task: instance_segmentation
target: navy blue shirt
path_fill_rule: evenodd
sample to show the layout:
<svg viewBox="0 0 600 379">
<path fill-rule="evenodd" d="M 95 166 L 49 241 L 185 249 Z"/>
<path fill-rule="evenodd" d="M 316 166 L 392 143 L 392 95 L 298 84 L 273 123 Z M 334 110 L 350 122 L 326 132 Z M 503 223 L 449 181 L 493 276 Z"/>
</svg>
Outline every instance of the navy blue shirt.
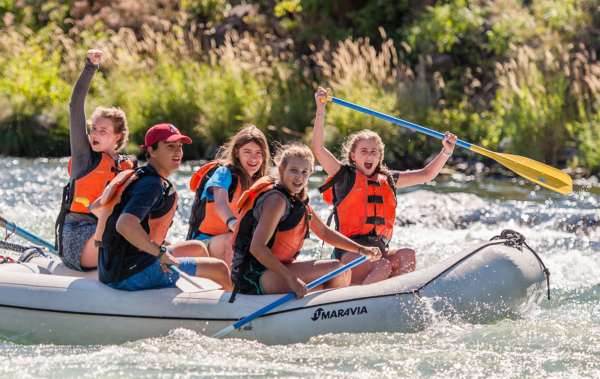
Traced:
<svg viewBox="0 0 600 379">
<path fill-rule="evenodd" d="M 122 195 L 121 202 L 124 206 L 121 215 L 127 213 L 139 218 L 141 222 L 151 213 L 161 208 L 164 204 L 164 191 L 166 183 L 164 185 L 158 177 L 152 176 L 145 176 L 132 182 L 125 190 Z M 127 277 L 135 275 L 151 265 L 157 259 L 154 255 L 141 251 L 127 253 L 124 258 L 123 273 L 127 272 Z M 100 247 L 99 251 L 98 266 L 99 281 L 106 283 L 112 282 L 116 267 L 117 260 L 116 257 L 109 264 L 110 253 L 108 249 Z M 148 163 L 146 167 L 152 172 L 156 172 L 154 168 Z"/>
</svg>

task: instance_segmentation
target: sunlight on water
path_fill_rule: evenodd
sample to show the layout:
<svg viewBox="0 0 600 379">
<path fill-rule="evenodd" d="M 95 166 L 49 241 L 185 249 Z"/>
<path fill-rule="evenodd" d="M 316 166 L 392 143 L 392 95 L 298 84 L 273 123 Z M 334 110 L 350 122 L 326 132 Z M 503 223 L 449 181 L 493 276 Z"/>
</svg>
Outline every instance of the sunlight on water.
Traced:
<svg viewBox="0 0 600 379">
<path fill-rule="evenodd" d="M 527 243 L 538 252 L 551 271 L 552 300 L 545 300 L 531 313 L 489 325 L 473 325 L 456 320 L 446 320 L 432 313 L 435 322 L 425 330 L 407 334 L 395 333 L 326 335 L 311 339 L 308 343 L 285 346 L 269 346 L 245 340 L 215 340 L 187 330 L 175 330 L 167 337 L 137 341 L 118 346 L 61 346 L 33 344 L 27 337 L 0 331 L 0 378 L 152 377 L 159 378 L 237 377 L 243 375 L 255 377 L 328 377 L 351 378 L 426 377 L 600 377 L 600 260 L 597 253 L 600 249 L 599 210 L 600 192 L 597 179 L 578 180 L 575 194 L 567 196 L 558 195 L 525 182 L 490 180 L 457 173 L 437 178 L 435 182 L 399 191 L 398 220 L 392 247 L 409 247 L 417 250 L 418 268 L 427 267 L 472 245 L 488 240 L 508 227 L 527 236 Z M 0 215 L 49 241 L 53 241 L 53 229 L 63 187 L 68 178 L 65 160 L 0 158 Z M 193 196 L 187 187 L 193 168 L 185 166 L 171 177 L 180 194 L 180 207 L 169 238 L 175 241 L 183 239 L 187 232 L 186 222 Z M 307 242 L 302 259 L 330 256 L 331 248 L 314 239 Z M 309 195 L 320 218 L 326 219 L 331 210 L 312 188 Z M 321 181 L 317 177 L 312 184 L 313 189 Z M 10 241 L 24 242 L 15 236 Z"/>
</svg>

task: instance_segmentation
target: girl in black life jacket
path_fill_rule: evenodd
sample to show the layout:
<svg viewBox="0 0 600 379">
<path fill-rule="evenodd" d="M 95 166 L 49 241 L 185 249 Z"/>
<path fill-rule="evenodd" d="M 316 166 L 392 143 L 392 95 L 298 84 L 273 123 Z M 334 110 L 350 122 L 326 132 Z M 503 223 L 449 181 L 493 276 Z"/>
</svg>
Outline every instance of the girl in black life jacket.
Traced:
<svg viewBox="0 0 600 379">
<path fill-rule="evenodd" d="M 377 133 L 369 130 L 364 130 L 350 135 L 343 146 L 341 163 L 324 145 L 324 119 L 329 89 L 319 88 L 315 95 L 317 110 L 313 132 L 312 147 L 317 158 L 324 169 L 331 178 L 330 182 L 321 187 L 325 200 L 334 205 L 334 213 L 337 230 L 344 235 L 360 243 L 378 246 L 382 249 L 383 258 L 391 263 L 387 267 L 379 262 L 371 263 L 367 262 L 352 269 L 352 283 L 370 284 L 387 278 L 414 271 L 416 264 L 415 252 L 411 249 L 389 249 L 388 245 L 392 236 L 396 209 L 395 188 L 401 188 L 424 183 L 436 177 L 452 153 L 458 137 L 448 132 L 443 140 L 443 149 L 437 157 L 423 169 L 403 172 L 388 170 L 383 161 L 385 146 Z M 341 259 L 343 263 L 349 263 L 359 257 L 354 253 L 336 249 L 334 253 L 336 258 Z"/>
<path fill-rule="evenodd" d="M 314 168 L 314 157 L 308 146 L 300 144 L 291 144 L 281 147 L 274 161 L 278 166 L 279 180 L 264 177 L 258 181 L 242 197 L 237 206 L 242 209 L 234 237 L 234 259 L 232 265 L 232 276 L 240 293 L 251 294 L 273 294 L 295 292 L 298 298 L 307 294 L 306 284 L 342 266 L 339 260 L 330 259 L 313 261 L 295 261 L 310 228 L 317 236 L 328 243 L 343 249 L 369 256 L 374 260 L 380 259 L 381 254 L 378 248 L 361 246 L 326 226 L 313 211 L 308 203 L 307 190 L 308 179 Z M 321 285 L 314 290 L 349 286 L 351 276 L 346 272 Z"/>
</svg>

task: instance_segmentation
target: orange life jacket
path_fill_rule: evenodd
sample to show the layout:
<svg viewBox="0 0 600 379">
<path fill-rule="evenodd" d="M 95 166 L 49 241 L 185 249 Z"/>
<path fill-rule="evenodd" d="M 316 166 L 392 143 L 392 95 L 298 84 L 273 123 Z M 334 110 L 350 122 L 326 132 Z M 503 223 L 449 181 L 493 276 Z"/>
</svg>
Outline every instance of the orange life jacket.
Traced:
<svg viewBox="0 0 600 379">
<path fill-rule="evenodd" d="M 204 234 L 214 236 L 223 234 L 229 232 L 229 228 L 216 212 L 215 205 L 216 203 L 205 198 L 201 200 L 202 194 L 209 179 L 220 166 L 217 162 L 211 162 L 200 168 L 192 177 L 190 184 L 190 189 L 195 192 L 195 197 L 190 216 L 189 222 L 190 226 L 187 239 L 194 239 L 200 234 Z M 232 172 L 232 183 L 228 191 L 229 201 L 228 205 L 235 215 L 235 207 L 242 194 L 242 186 L 238 176 Z"/>
<path fill-rule="evenodd" d="M 134 169 L 137 165 L 137 159 L 129 157 L 116 165 L 114 159 L 105 153 L 101 153 L 101 157 L 87 170 L 79 175 L 74 182 L 73 194 L 70 196 L 68 208 L 70 212 L 85 213 L 90 213 L 88 209 L 83 205 L 73 200 L 80 197 L 88 199 L 91 204 L 102 195 L 104 189 L 115 177 L 121 171 Z M 68 165 L 68 171 L 70 175 L 72 157 Z"/>
<path fill-rule="evenodd" d="M 303 202 L 292 196 L 282 188 L 275 185 L 273 180 L 268 177 L 263 177 L 254 183 L 250 189 L 244 192 L 237 204 L 238 214 L 238 223 L 235 229 L 233 239 L 234 248 L 248 255 L 250 244 L 258 221 L 253 214 L 255 203 L 263 195 L 272 190 L 276 190 L 282 193 L 289 200 L 292 207 L 288 217 L 279 223 L 267 245 L 275 257 L 281 262 L 285 264 L 293 262 L 299 254 L 305 239 L 309 237 L 309 224 L 313 211 L 307 200 Z"/>
<path fill-rule="evenodd" d="M 137 167 L 137 158 L 134 156 L 122 156 L 121 162 L 117 165 L 109 155 L 104 153 L 94 153 L 96 157 L 92 164 L 87 170 L 83 172 L 71 183 L 71 181 L 63 188 L 63 192 L 60 211 L 55 224 L 55 245 L 61 258 L 62 256 L 62 232 L 67 214 L 71 212 L 89 214 L 95 218 L 84 205 L 73 200 L 79 197 L 87 199 L 90 205 L 103 194 L 104 189 L 110 181 L 114 179 L 115 175 L 124 170 L 129 170 Z M 71 173 L 71 165 L 72 159 L 70 159 L 68 165 L 68 172 Z"/>
<path fill-rule="evenodd" d="M 342 234 L 366 246 L 377 246 L 385 250 L 392 236 L 396 213 L 396 200 L 395 191 L 384 174 L 378 173 L 373 174 L 370 178 L 358 170 L 348 166 L 342 166 L 339 171 L 333 178 L 329 178 L 324 185 L 319 188 L 325 201 L 329 204 L 334 205 L 334 215 L 336 223 L 336 229 Z M 334 184 L 345 178 L 348 184 L 343 193 L 336 193 Z"/>
<path fill-rule="evenodd" d="M 120 201 L 125 190 L 133 181 L 145 176 L 161 177 L 159 175 L 143 167 L 136 170 L 126 170 L 117 175 L 105 189 L 100 200 L 101 208 L 98 223 L 94 237 L 96 246 L 105 248 L 111 252 L 111 259 L 119 259 L 113 277 L 114 285 L 128 277 L 127 272 L 123 266 L 124 257 L 128 254 L 142 252 L 116 231 L 116 225 L 124 206 Z M 169 228 L 172 223 L 177 207 L 177 193 L 173 185 L 165 179 L 167 185 L 163 197 L 164 205 L 159 209 L 152 212 L 140 222 L 142 226 L 153 241 L 160 245 L 164 242 Z"/>
</svg>

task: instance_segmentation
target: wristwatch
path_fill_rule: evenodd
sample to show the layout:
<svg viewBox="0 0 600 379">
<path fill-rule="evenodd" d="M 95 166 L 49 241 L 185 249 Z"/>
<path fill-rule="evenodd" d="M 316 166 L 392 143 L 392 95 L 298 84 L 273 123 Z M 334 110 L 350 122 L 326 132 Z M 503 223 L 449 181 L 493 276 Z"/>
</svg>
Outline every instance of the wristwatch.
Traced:
<svg viewBox="0 0 600 379">
<path fill-rule="evenodd" d="M 169 251 L 167 247 L 161 244 L 159 254 L 157 255 L 157 259 L 160 260 L 163 255 L 167 252 Z"/>
</svg>

